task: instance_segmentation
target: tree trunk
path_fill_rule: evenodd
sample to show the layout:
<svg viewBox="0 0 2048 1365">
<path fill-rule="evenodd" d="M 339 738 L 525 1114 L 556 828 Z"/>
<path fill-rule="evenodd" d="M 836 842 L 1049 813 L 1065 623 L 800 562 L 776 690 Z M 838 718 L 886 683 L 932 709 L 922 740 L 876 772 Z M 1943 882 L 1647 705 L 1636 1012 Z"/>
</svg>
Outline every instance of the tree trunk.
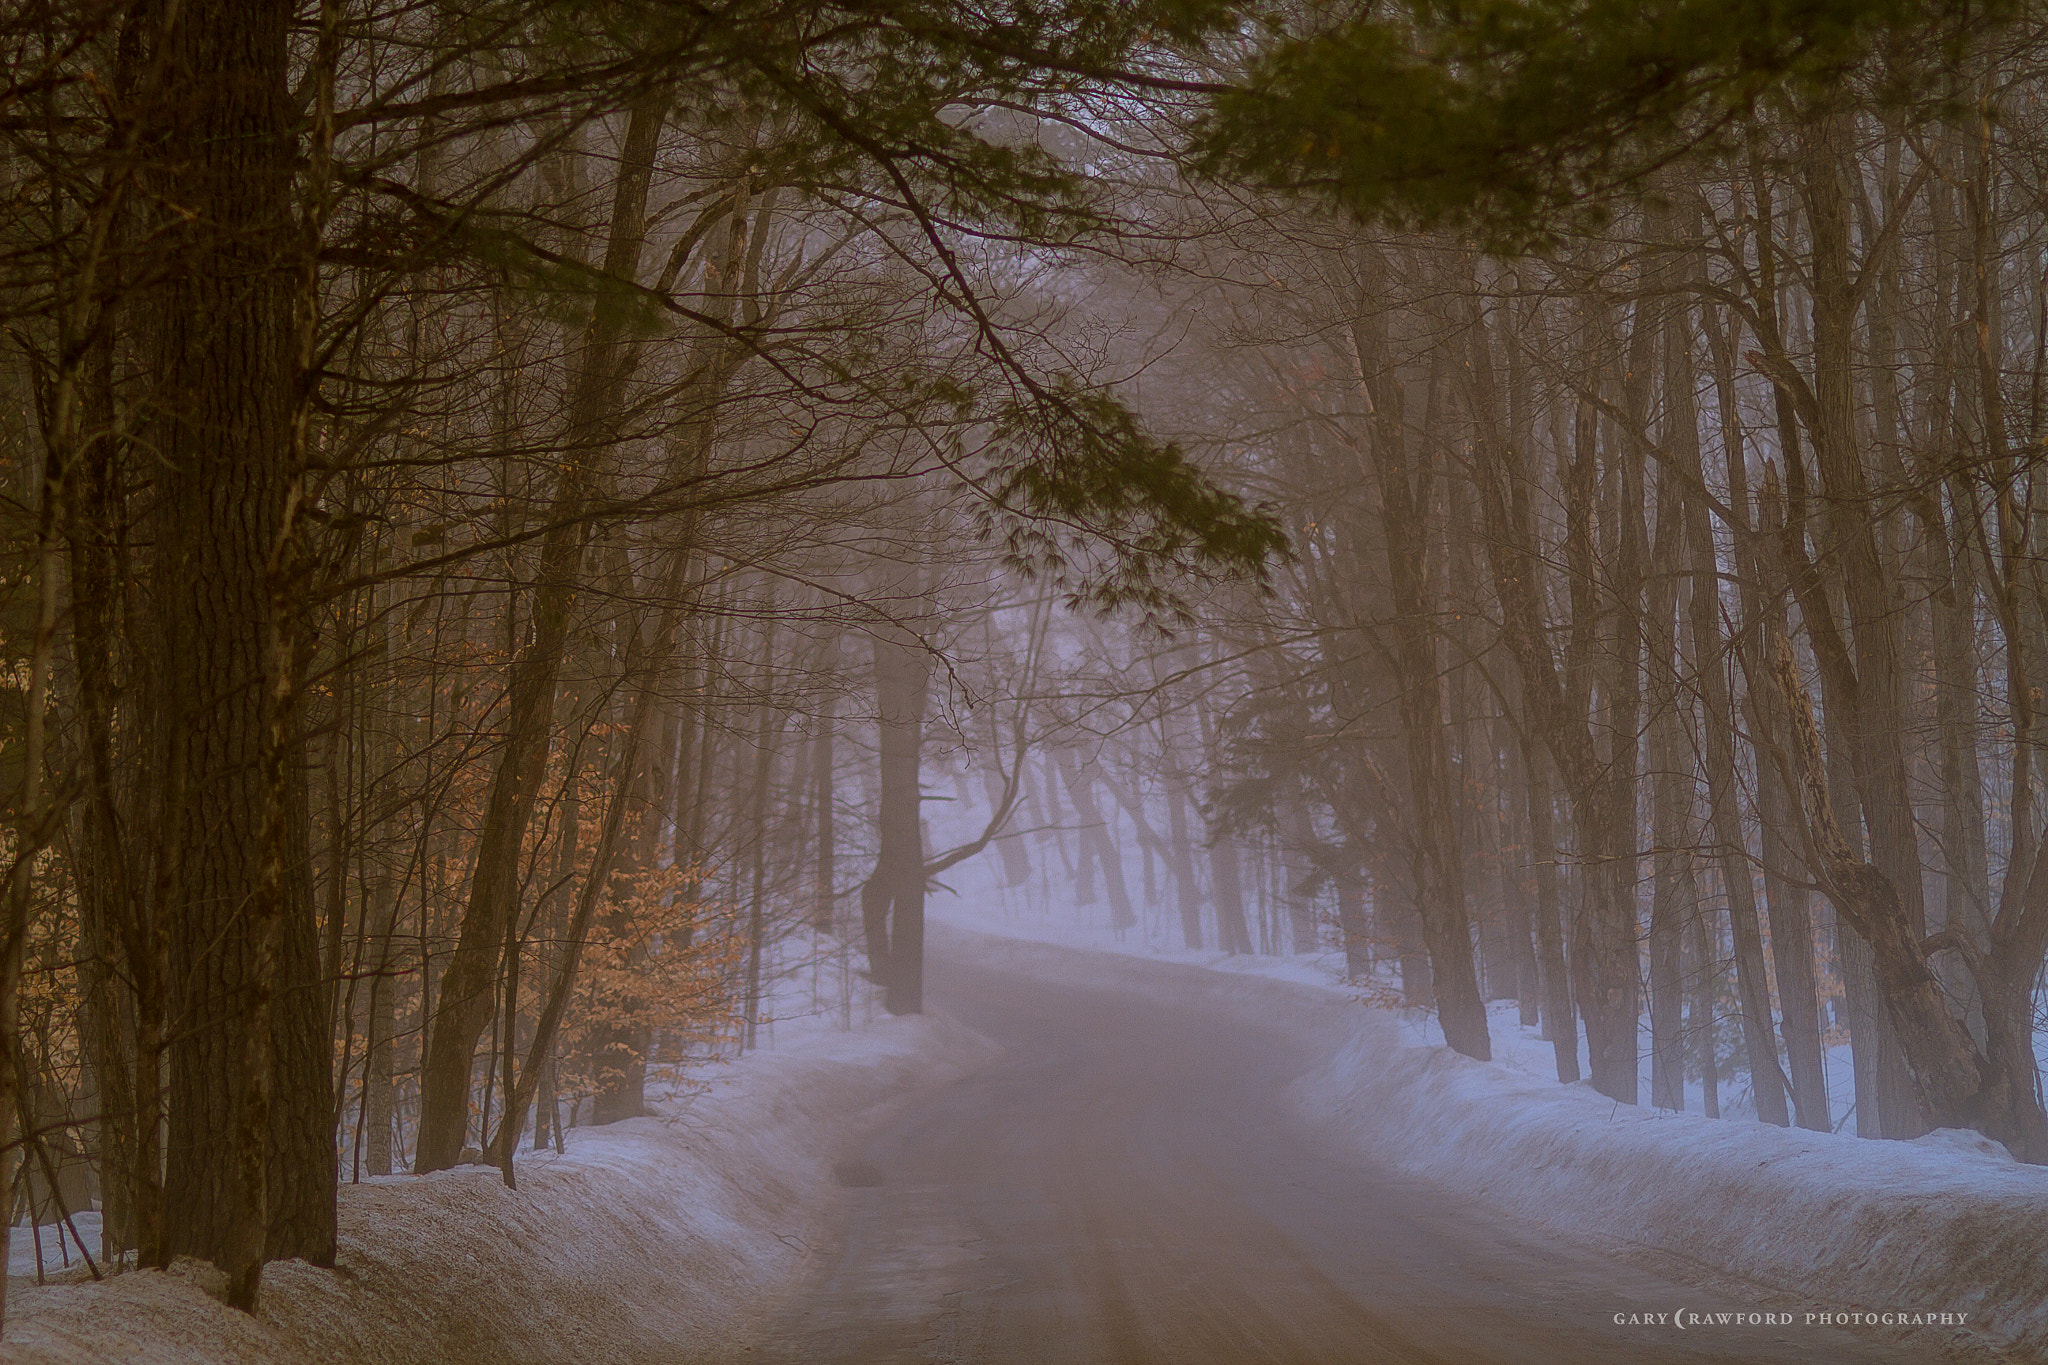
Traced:
<svg viewBox="0 0 2048 1365">
<path fill-rule="evenodd" d="M 1918 938 L 1910 932 L 1908 914 L 1888 876 L 1874 864 L 1857 860 L 1843 837 L 1832 811 L 1818 731 L 1787 640 L 1780 634 L 1771 641 L 1771 675 L 1785 698 L 1791 729 L 1791 759 L 1796 765 L 1819 873 L 1843 920 L 1869 944 L 1876 987 L 1923 1108 L 1923 1125 L 1976 1128 L 2019 1152 L 2029 1149 L 2027 1108 L 2040 1109 L 2033 1078 L 2008 1070 L 2010 1054 L 1988 1057 L 1979 1052 L 1962 1023 L 1950 1015 Z"/>
<path fill-rule="evenodd" d="M 393 1109 L 395 1005 L 396 983 L 391 977 L 396 958 L 392 951 L 396 927 L 398 880 L 386 869 L 374 878 L 367 904 L 371 922 L 365 928 L 373 949 L 366 966 L 370 977 L 364 1067 L 364 1167 L 373 1177 L 393 1173 Z"/>
<path fill-rule="evenodd" d="M 1633 708 L 1618 704 L 1608 715 L 1613 751 L 1603 765 L 1584 707 L 1583 644 L 1575 644 L 1561 671 L 1548 643 L 1529 481 L 1493 431 L 1483 428 L 1475 444 L 1489 557 L 1504 624 L 1504 641 L 1516 663 L 1530 729 L 1544 748 L 1566 791 L 1586 868 L 1579 881 L 1586 909 L 1574 919 L 1570 960 L 1576 1001 L 1585 1021 L 1595 1087 L 1615 1100 L 1634 1104 L 1638 1096 L 1637 1049 L 1638 952 L 1634 885 Z M 1567 548 L 1574 601 L 1573 635 L 1583 642 L 1595 625 L 1591 523 L 1594 498 L 1594 408 L 1582 400 L 1575 417 L 1574 449 L 1566 467 Z M 1482 337 L 1475 336 L 1472 370 L 1476 412 L 1491 413 L 1491 358 Z M 1636 634 L 1618 622 L 1609 632 L 1620 638 Z"/>
<path fill-rule="evenodd" d="M 1719 1055 L 1716 1012 L 1719 989 L 1718 937 L 1710 906 L 1697 906 L 1691 922 L 1694 965 L 1687 1030 L 1702 1077 L 1703 1111 L 1708 1118 L 1720 1118 L 1719 1088 Z"/>
<path fill-rule="evenodd" d="M 1239 849 L 1234 837 L 1225 834 L 1212 834 L 1208 845 L 1210 868 L 1220 946 L 1226 953 L 1251 955 L 1255 950 L 1250 935 L 1245 910 Z"/>
<path fill-rule="evenodd" d="M 1447 1043 L 1456 1051 L 1485 1061 L 1492 1056 L 1487 1018 L 1473 959 L 1457 808 L 1451 782 L 1441 678 L 1433 621 L 1436 605 L 1422 575 L 1428 554 L 1428 472 L 1410 468 L 1399 378 L 1375 373 L 1383 346 L 1362 318 L 1350 328 L 1355 378 L 1375 419 L 1359 438 L 1375 472 L 1393 613 L 1394 658 L 1409 796 L 1414 900 L 1430 962 L 1432 991 Z"/>
<path fill-rule="evenodd" d="M 772 598 L 761 609 L 769 624 L 763 642 L 763 665 L 758 690 L 760 696 L 755 742 L 755 767 L 751 791 L 752 861 L 748 916 L 748 957 L 744 999 L 744 1048 L 755 1048 L 762 1003 L 762 971 L 766 940 L 765 872 L 769 838 L 769 803 L 771 784 L 787 714 L 775 696 L 774 610 Z"/>
<path fill-rule="evenodd" d="M 1651 1104 L 1667 1110 L 1684 1110 L 1684 1053 L 1682 1043 L 1682 932 L 1699 895 L 1691 859 L 1690 799 L 1692 786 L 1689 756 L 1685 751 L 1675 696 L 1660 698 L 1652 719 L 1653 896 L 1649 928 L 1649 981 L 1651 1034 Z"/>
<path fill-rule="evenodd" d="M 1743 1035 L 1758 1118 L 1779 1127 L 1789 1125 L 1785 1089 L 1778 1062 L 1762 932 L 1737 795 L 1734 747 L 1735 710 L 1727 675 L 1719 623 L 1720 611 L 1711 529 L 1691 498 L 1686 499 L 1694 573 L 1688 627 L 1698 664 L 1701 694 L 1708 722 L 1703 726 L 1710 821 L 1731 927 Z M 1780 976 L 1781 997 L 1788 1014 L 1798 1007 L 1800 981 L 1795 963 L 1793 977 Z M 1811 960 L 1803 982 L 1810 1015 L 1812 995 Z M 1781 969 L 1796 953 L 1790 941 L 1779 954 Z M 1789 926 L 1773 923 L 1774 935 Z M 1818 1051 L 1809 1059 L 1818 1065 Z"/>
<path fill-rule="evenodd" d="M 1188 816 L 1188 802 L 1183 781 L 1175 770 L 1167 776 L 1168 827 L 1172 853 L 1171 864 L 1184 947 L 1199 951 L 1204 947 L 1200 891 L 1197 883 Z"/>
<path fill-rule="evenodd" d="M 1829 731 L 1840 733 L 1853 771 L 1874 867 L 1893 890 L 1892 903 L 1905 919 L 1898 936 L 1916 941 L 1925 936 L 1922 869 L 1903 745 L 1909 729 L 1898 635 L 1899 615 L 1893 566 L 1881 547 L 1869 484 L 1857 446 L 1853 332 L 1859 292 L 1850 267 L 1847 117 L 1828 112 L 1812 120 L 1802 133 L 1804 183 L 1811 240 L 1813 353 L 1811 402 L 1804 414 L 1812 439 L 1824 502 L 1822 564 L 1832 568 L 1846 607 L 1848 639 L 1837 645 L 1823 626 L 1815 641 L 1822 672 L 1837 675 L 1833 691 L 1843 705 L 1829 705 Z M 1879 1095 L 1885 1136 L 1916 1137 L 1926 1122 L 1913 1098 L 1883 1084 Z M 1821 616 L 1818 591 L 1808 590 L 1800 598 L 1810 628 Z M 1881 983 L 1893 971 L 1903 986 L 1912 976 L 1903 963 L 1873 964 Z M 1895 1042 L 1909 1052 L 1932 1038 L 1909 1044 L 1902 1037 Z M 1886 1022 L 1896 1022 L 1887 1001 Z"/>
<path fill-rule="evenodd" d="M 1549 779 L 1549 757 L 1525 736 L 1521 741 L 1524 774 L 1527 783 L 1531 857 L 1536 894 L 1536 938 L 1543 993 L 1543 1025 L 1553 1049 L 1559 1081 L 1570 1084 L 1580 1079 L 1577 1020 L 1571 993 L 1571 978 L 1566 961 L 1554 820 L 1554 801 Z"/>
<path fill-rule="evenodd" d="M 920 753 L 930 685 L 930 659 L 921 641 L 904 628 L 892 627 L 873 634 L 874 669 L 879 739 L 878 854 L 876 868 L 861 891 L 871 977 L 885 987 L 885 1008 L 892 1014 L 922 1013 L 925 865 L 921 818 Z"/>
<path fill-rule="evenodd" d="M 331 1265 L 335 1236 L 331 1090 L 310 892 L 302 872 L 309 834 L 292 703 L 299 668 L 288 505 L 296 477 L 295 293 L 301 248 L 292 211 L 298 151 L 288 35 L 293 10 L 273 0 L 206 0 L 178 11 L 158 35 L 159 83 L 144 105 L 145 164 L 178 170 L 155 188 L 178 207 L 154 226 L 159 276 L 142 301 L 155 385 L 139 424 L 157 470 L 152 585 L 154 748 L 149 758 L 158 882 L 169 937 L 171 1010 L 164 1254 L 198 1255 L 228 1270 L 230 1300 L 252 1306 L 263 1260 L 287 1255 Z"/>
<path fill-rule="evenodd" d="M 814 817 L 812 916 L 813 926 L 821 933 L 833 933 L 836 928 L 836 877 L 835 742 L 837 726 L 837 695 L 829 691 L 819 712 L 812 756 L 811 782 Z M 832 686 L 840 667 L 840 639 L 835 631 L 821 662 L 822 675 Z"/>
<path fill-rule="evenodd" d="M 608 447 L 626 366 L 624 340 L 629 320 L 625 299 L 601 294 L 585 334 L 572 386 L 562 447 L 576 454 L 565 462 L 550 511 L 530 608 L 530 639 L 512 667 L 507 690 L 504 751 L 491 783 L 474 857 L 474 874 L 455 949 L 442 975 L 421 1077 L 421 1109 L 414 1170 L 423 1173 L 449 1168 L 458 1161 L 467 1130 L 474 1050 L 493 1013 L 495 980 L 507 921 L 516 913 L 524 839 L 543 775 L 560 670 L 580 574 L 585 529 L 578 519 L 595 484 L 601 455 Z M 637 280 L 655 148 L 669 103 L 665 89 L 642 95 L 632 106 L 613 198 L 604 274 L 613 280 Z"/>
<path fill-rule="evenodd" d="M 1806 890 L 1795 883 L 1796 852 L 1788 835 L 1789 806 L 1782 775 L 1759 749 L 1756 756 L 1756 805 L 1770 926 L 1770 951 L 1776 966 L 1780 1016 L 1794 1109 L 1800 1126 L 1819 1131 L 1831 1130 L 1820 1035 L 1812 927 Z M 1744 909 L 1737 899 L 1747 887 L 1748 917 L 1754 918 L 1754 890 L 1742 831 L 1733 739 L 1737 710 L 1724 659 L 1729 645 L 1721 636 L 1719 607 L 1718 570 L 1712 527 L 1698 497 L 1687 498 L 1696 587 L 1691 627 L 1703 671 L 1703 693 L 1709 714 L 1728 717 L 1725 726 L 1709 728 L 1708 778 L 1715 832 L 1734 914 Z M 1751 526 L 1747 463 L 1730 347 L 1715 311 L 1702 311 L 1722 423 L 1729 508 L 1737 520 L 1735 552 L 1743 631 L 1784 629 L 1784 586 L 1770 555 L 1759 554 Z M 1741 699 L 1754 747 L 1771 730 L 1773 688 L 1758 692 L 1753 683 Z M 1698 473 L 1697 447 L 1687 473 Z M 1767 1018 L 1768 1000 L 1757 1014 Z"/>
<path fill-rule="evenodd" d="M 1127 886 L 1120 851 L 1109 834 L 1108 823 L 1096 798 L 1091 777 L 1093 763 L 1077 764 L 1070 750 L 1054 749 L 1054 758 L 1081 825 L 1080 837 L 1093 852 L 1102 870 L 1112 913 L 1111 928 L 1119 938 L 1138 923 Z"/>
</svg>

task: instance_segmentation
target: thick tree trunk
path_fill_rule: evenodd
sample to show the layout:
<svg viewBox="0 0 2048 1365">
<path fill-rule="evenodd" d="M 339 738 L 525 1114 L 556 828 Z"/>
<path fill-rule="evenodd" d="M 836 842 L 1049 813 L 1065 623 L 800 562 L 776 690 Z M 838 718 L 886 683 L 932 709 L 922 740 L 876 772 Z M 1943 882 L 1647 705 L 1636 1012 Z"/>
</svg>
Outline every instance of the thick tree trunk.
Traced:
<svg viewBox="0 0 2048 1365">
<path fill-rule="evenodd" d="M 1647 948 L 1651 1055 L 1651 1104 L 1667 1110 L 1684 1110 L 1682 935 L 1688 916 L 1698 897 L 1694 852 L 1695 778 L 1680 690 L 1680 676 L 1688 664 L 1680 624 L 1680 582 L 1676 575 L 1662 575 L 1650 586 L 1644 621 L 1649 681 L 1648 743 L 1653 884 Z M 1670 564 L 1683 535 L 1681 495 L 1668 475 L 1658 482 L 1656 563 Z M 1673 447 L 1686 445 L 1691 404 L 1678 402 L 1674 392 L 1664 440 Z"/>
<path fill-rule="evenodd" d="M 1211 829 L 1207 841 L 1211 895 L 1217 927 L 1218 948 L 1227 953 L 1253 954 L 1256 950 L 1251 938 L 1246 913 L 1239 848 L 1232 835 Z M 1201 752 L 1212 757 L 1216 752 L 1216 731 L 1206 700 L 1197 694 L 1195 708 Z"/>
<path fill-rule="evenodd" d="M 1317 842 L 1307 801 L 1297 799 L 1289 818 L 1289 838 L 1284 846 L 1282 867 L 1285 883 L 1282 889 L 1288 914 L 1290 941 L 1295 954 L 1315 953 L 1319 947 L 1315 910 L 1315 888 L 1318 882 L 1311 853 Z"/>
<path fill-rule="evenodd" d="M 303 874 L 309 836 L 292 703 L 299 667 L 287 540 L 296 408 L 294 297 L 300 247 L 293 212 L 298 153 L 288 37 L 292 8 L 272 0 L 206 0 L 178 11 L 157 34 L 160 80 L 143 112 L 146 162 L 178 173 L 149 187 L 174 205 L 154 226 L 161 273 L 140 304 L 155 384 L 139 423 L 157 470 L 152 615 L 156 746 L 149 759 L 159 892 L 168 932 L 171 1000 L 164 1254 L 194 1254 L 228 1270 L 231 1301 L 252 1305 L 263 1260 L 286 1255 L 331 1264 L 335 1238 L 331 1090 L 310 892 Z"/>
</svg>

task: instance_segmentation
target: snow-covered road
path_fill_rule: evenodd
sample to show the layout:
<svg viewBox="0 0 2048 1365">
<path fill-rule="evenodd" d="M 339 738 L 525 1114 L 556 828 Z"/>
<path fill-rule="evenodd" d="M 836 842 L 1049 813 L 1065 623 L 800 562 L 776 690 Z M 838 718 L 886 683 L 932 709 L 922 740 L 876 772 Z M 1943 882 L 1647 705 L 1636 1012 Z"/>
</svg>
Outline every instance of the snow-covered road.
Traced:
<svg viewBox="0 0 2048 1365">
<path fill-rule="evenodd" d="M 838 1243 L 760 1352 L 778 1365 L 893 1365 L 927 1361 L 1078 1365 L 1275 1365 L 1693 1362 L 1927 1362 L 1941 1357 L 1931 1340 L 1889 1345 L 1806 1322 L 1807 1306 L 1734 1287 L 1704 1288 L 1605 1257 L 1413 1182 L 1322 1151 L 1287 1123 L 1283 1089 L 1312 1059 L 1279 1032 L 1257 1032 L 1223 1016 L 975 965 L 943 942 L 930 964 L 930 996 L 939 1007 L 1009 1049 L 1002 1060 L 917 1102 L 845 1159 Z M 1768 1325 L 1674 1325 L 1673 1314 L 1784 1315 Z"/>
</svg>

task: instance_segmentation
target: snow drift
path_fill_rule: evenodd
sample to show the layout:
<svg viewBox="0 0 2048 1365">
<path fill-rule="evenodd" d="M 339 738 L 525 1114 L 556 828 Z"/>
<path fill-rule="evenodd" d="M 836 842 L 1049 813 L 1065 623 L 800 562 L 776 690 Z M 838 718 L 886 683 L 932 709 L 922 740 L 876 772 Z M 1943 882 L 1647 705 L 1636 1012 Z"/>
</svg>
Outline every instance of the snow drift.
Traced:
<svg viewBox="0 0 2048 1365">
<path fill-rule="evenodd" d="M 1970 1328 L 2031 1358 L 2048 1359 L 2048 1169 L 2020 1166 L 2002 1148 L 1973 1134 L 1940 1133 L 1915 1143 L 1881 1142 L 1618 1105 L 1586 1084 L 1564 1086 L 1415 1042 L 1399 1014 L 1364 1006 L 1341 989 L 1241 971 L 1225 971 L 995 936 L 948 925 L 933 941 L 993 966 L 1224 1010 L 1253 1027 L 1297 1038 L 1321 1060 L 1290 1087 L 1295 1112 L 1320 1136 L 1361 1158 L 1379 1161 L 1559 1231 L 1677 1256 L 1727 1275 L 1857 1311 L 1967 1313 Z"/>
<path fill-rule="evenodd" d="M 560 1365 L 674 1365 L 734 1357 L 799 1273 L 833 1203 L 831 1157 L 896 1104 L 989 1058 L 991 1044 L 940 1017 L 881 1019 L 859 1034 L 815 1034 L 790 1051 L 752 1054 L 720 1071 L 712 1092 L 653 1117 L 570 1131 L 567 1154 L 537 1153 L 519 1160 L 517 1191 L 505 1189 L 495 1170 L 471 1166 L 422 1178 L 390 1177 L 341 1188 L 339 1264 L 331 1272 L 290 1261 L 268 1266 L 257 1315 L 229 1310 L 208 1294 L 211 1268 L 182 1261 L 168 1273 L 147 1272 L 42 1288 L 14 1279 L 1 1357 L 11 1365 L 214 1365 L 414 1365 Z"/>
</svg>

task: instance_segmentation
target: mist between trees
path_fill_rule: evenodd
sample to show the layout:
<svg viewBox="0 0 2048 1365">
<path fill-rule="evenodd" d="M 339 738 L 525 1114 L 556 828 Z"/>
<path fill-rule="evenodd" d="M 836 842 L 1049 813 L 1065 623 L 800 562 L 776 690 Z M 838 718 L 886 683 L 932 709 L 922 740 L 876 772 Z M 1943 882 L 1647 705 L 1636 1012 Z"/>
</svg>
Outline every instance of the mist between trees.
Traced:
<svg viewBox="0 0 2048 1365">
<path fill-rule="evenodd" d="M 2048 290 L 2040 249 L 2040 38 L 2024 8 L 1964 26 L 1899 5 L 1741 52 L 1676 50 L 1685 100 L 1661 100 L 1593 40 L 1585 117 L 1503 135 L 1543 68 L 1415 16 L 1360 21 L 1212 4 L 1019 7 L 1001 20 L 954 5 L 296 7 L 273 0 L 181 4 L 4 10 L 4 664 L 0 783 L 10 821 L 0 983 L 0 1188 L 37 1224 L 99 1205 L 95 1271 L 205 1257 L 247 1308 L 267 1259 L 333 1260 L 336 1181 L 487 1161 L 643 1110 L 647 1086 L 692 1057 L 758 1043 L 775 979 L 796 973 L 825 1010 L 863 973 L 898 1013 L 921 1009 L 924 899 L 973 857 L 1052 904 L 1105 898 L 1119 930 L 1163 914 L 1185 944 L 1247 953 L 1340 944 L 1354 975 L 1436 1009 L 1453 1048 L 1488 1055 L 1486 997 L 1512 997 L 1605 1095 L 1671 1107 L 1738 1074 L 1758 1118 L 1826 1128 L 1823 1047 L 1853 1044 L 1858 1133 L 1889 1138 L 1970 1126 L 2048 1162 L 2032 1040 L 2048 921 L 2033 713 L 2048 630 L 2036 544 Z M 1390 140 L 1362 95 L 1438 53 L 1405 110 L 1442 101 L 1493 142 Z M 1645 1011 L 1652 1093 L 1637 1092 Z"/>
</svg>

